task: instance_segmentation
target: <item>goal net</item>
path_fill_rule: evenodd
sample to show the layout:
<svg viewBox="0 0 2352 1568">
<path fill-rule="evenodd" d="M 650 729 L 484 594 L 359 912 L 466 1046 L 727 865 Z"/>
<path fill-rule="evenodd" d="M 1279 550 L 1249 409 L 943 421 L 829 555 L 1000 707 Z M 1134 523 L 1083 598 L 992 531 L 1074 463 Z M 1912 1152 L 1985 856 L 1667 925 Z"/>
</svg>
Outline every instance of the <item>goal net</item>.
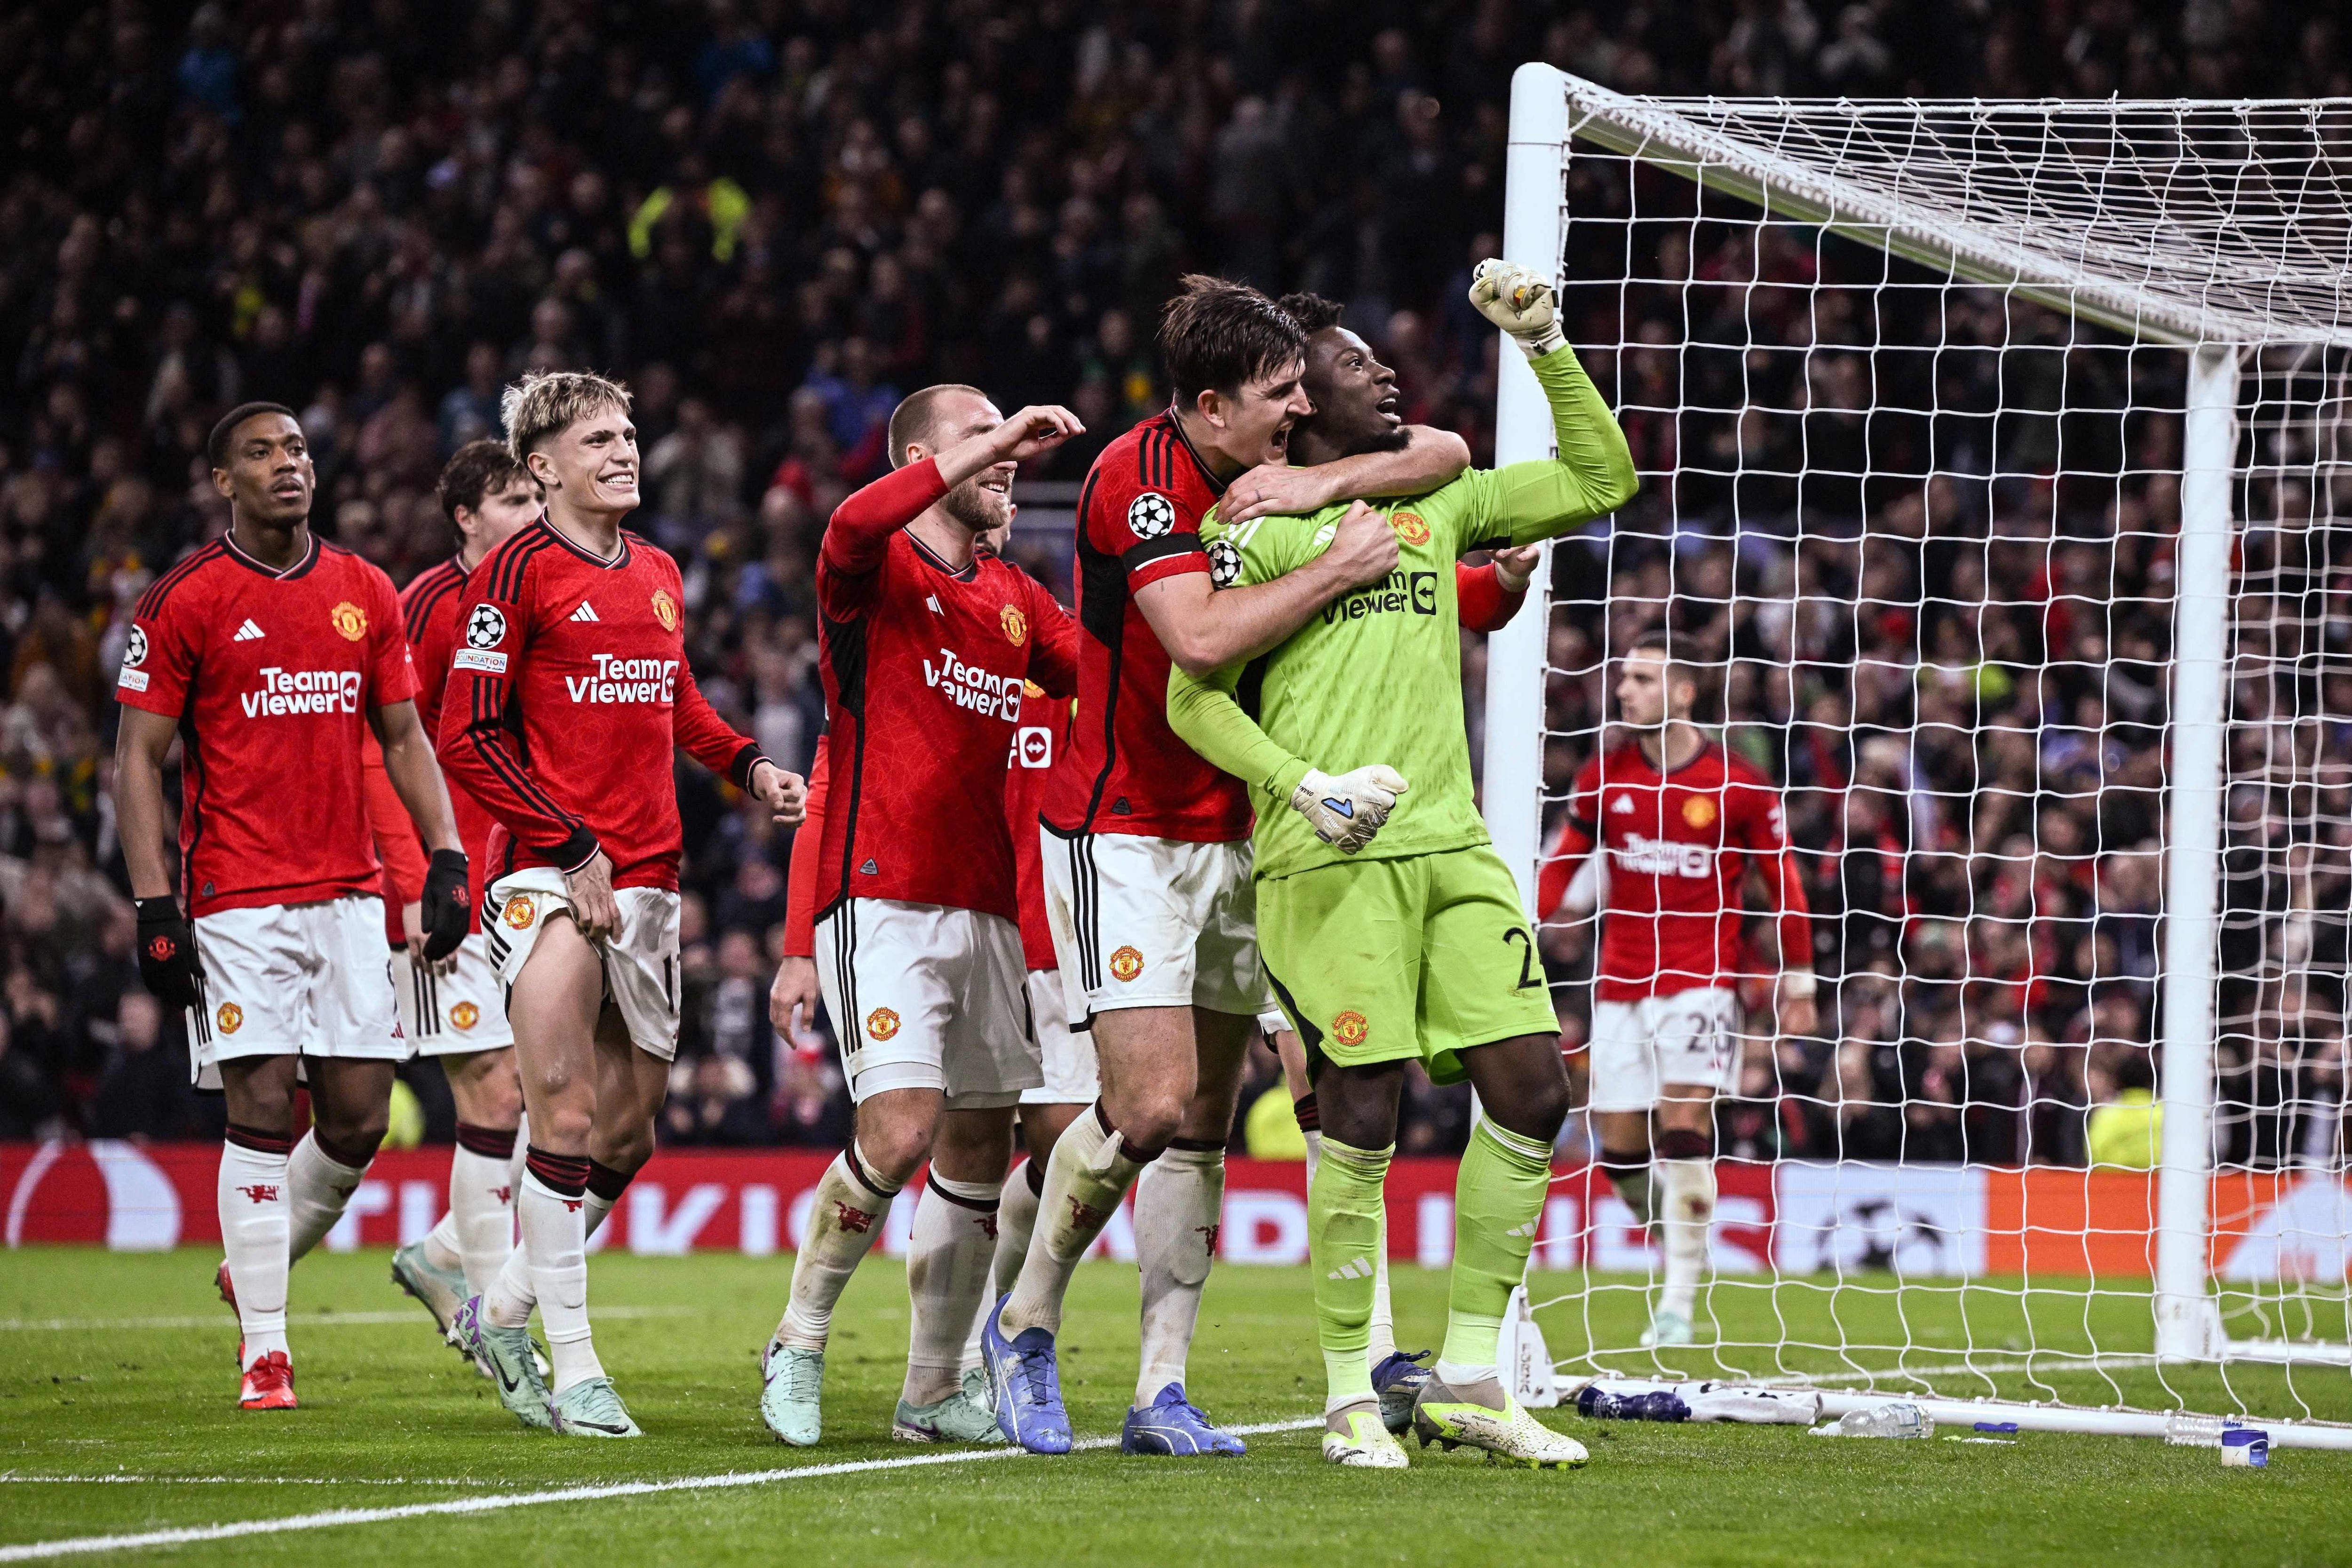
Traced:
<svg viewBox="0 0 2352 1568">
<path fill-rule="evenodd" d="M 1822 1390 L 1830 1412 L 1890 1394 L 1927 1400 L 1937 1419 L 2157 1434 L 2178 1411 L 2263 1418 L 2277 1440 L 2352 1447 L 2344 1085 L 2352 790 L 2352 103 L 1842 102 L 1631 98 L 1531 65 L 1515 84 L 1506 252 L 1560 279 L 1569 335 L 1621 414 L 1644 486 L 1627 510 L 1552 546 L 1549 616 L 1526 615 L 1489 643 L 1484 795 L 1492 832 L 1529 893 L 1582 762 L 1623 739 L 1612 693 L 1622 653 L 1654 629 L 1706 675 L 1696 717 L 1779 785 L 1811 908 L 1819 1024 L 1809 1037 L 1775 1030 L 1772 923 L 1751 918 L 1735 1084 L 1716 1104 L 1718 1201 L 1691 1346 L 1643 1350 L 1662 1256 L 1598 1167 L 1589 1127 L 1572 1126 L 1528 1287 L 1561 1387 L 1598 1376 L 1723 1378 Z M 1586 878 L 1538 918 L 1567 1037 L 1584 1037 L 1605 889 Z M 1497 458 L 1548 452 L 1549 420 L 1531 374 L 1504 354 Z"/>
</svg>

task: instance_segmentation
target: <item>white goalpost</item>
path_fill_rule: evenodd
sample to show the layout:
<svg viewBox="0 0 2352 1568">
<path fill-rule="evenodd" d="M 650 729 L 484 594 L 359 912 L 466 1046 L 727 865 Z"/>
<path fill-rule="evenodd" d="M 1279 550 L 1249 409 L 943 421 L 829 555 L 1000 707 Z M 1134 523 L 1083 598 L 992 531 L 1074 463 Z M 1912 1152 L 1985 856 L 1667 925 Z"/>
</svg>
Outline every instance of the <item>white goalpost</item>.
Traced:
<svg viewBox="0 0 2352 1568">
<path fill-rule="evenodd" d="M 1637 98 L 1528 64 L 1513 82 L 1504 254 L 1559 281 L 1569 336 L 1628 426 L 1644 490 L 1623 514 L 1552 544 L 1537 605 L 1488 641 L 1483 800 L 1490 833 L 1527 894 L 1571 1040 L 1585 1026 L 1597 915 L 1538 907 L 1544 851 L 1577 765 L 1612 740 L 1607 684 L 1631 638 L 1660 626 L 1710 679 L 1708 724 L 1787 790 L 1791 834 L 1814 895 L 1819 1037 L 1775 1037 L 1769 957 L 1751 964 L 1738 1087 L 1718 1104 L 1719 1201 L 1696 1345 L 1640 1349 L 1657 1254 L 1578 1145 L 1548 1207 L 1528 1289 L 1561 1388 L 1604 1376 L 1708 1378 L 1819 1391 L 1829 1415 L 1899 1394 L 1943 1422 L 2164 1436 L 2189 1414 L 2263 1424 L 2277 1445 L 2352 1448 L 2352 1214 L 2344 1121 L 2352 934 L 2352 101 L 1874 101 Z M 1507 351 L 1499 357 L 1496 462 L 1549 455 L 1549 413 L 1531 372 Z"/>
</svg>

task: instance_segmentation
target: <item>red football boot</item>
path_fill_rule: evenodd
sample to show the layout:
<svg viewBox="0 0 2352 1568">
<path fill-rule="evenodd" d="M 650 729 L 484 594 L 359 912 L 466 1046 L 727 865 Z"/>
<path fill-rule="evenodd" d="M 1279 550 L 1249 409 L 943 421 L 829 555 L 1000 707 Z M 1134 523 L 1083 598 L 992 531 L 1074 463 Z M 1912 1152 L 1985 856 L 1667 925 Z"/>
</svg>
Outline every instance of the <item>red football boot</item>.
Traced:
<svg viewBox="0 0 2352 1568">
<path fill-rule="evenodd" d="M 297 1407 L 290 1361 L 286 1352 L 272 1351 L 258 1358 L 244 1373 L 239 1403 L 241 1408 L 248 1411 L 290 1409 Z"/>
</svg>

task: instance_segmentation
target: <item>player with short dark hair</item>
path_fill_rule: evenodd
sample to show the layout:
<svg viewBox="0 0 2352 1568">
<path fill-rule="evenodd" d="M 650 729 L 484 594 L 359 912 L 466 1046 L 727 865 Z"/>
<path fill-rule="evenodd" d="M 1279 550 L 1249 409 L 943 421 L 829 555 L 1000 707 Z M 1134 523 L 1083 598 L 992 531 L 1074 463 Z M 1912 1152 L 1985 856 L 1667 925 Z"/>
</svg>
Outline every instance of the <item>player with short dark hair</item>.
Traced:
<svg viewBox="0 0 2352 1568">
<path fill-rule="evenodd" d="M 1066 698 L 1075 683 L 1075 632 L 1066 613 L 1033 577 L 977 547 L 980 537 L 1006 523 L 1016 465 L 1083 431 L 1076 417 L 1059 406 L 1024 407 L 1008 419 L 978 389 L 957 385 L 917 392 L 893 416 L 893 471 L 844 500 L 826 526 L 817 566 L 821 672 L 827 698 L 827 804 L 814 872 L 816 971 L 856 1110 L 854 1138 L 822 1177 L 793 1269 L 790 1302 L 763 1358 L 762 1418 L 781 1442 L 807 1447 L 822 1436 L 821 1391 L 833 1310 L 895 1194 L 930 1160 L 908 1259 L 912 1325 L 907 1377 L 894 1415 L 893 1435 L 910 1441 L 1002 1441 L 986 1397 L 962 1382 L 962 1351 L 986 1288 L 1016 1102 L 1044 1079 L 1029 1031 L 1014 851 L 1003 819 L 1008 755 L 1024 723 L 1027 690 Z"/>
<path fill-rule="evenodd" d="M 1280 581 L 1213 595 L 1199 521 L 1235 480 L 1276 476 L 1255 489 L 1308 487 L 1331 495 L 1413 493 L 1466 467 L 1467 447 L 1445 432 L 1416 431 L 1407 447 L 1294 472 L 1284 466 L 1291 427 L 1313 408 L 1302 387 L 1304 333 L 1275 302 L 1244 285 L 1192 276 L 1164 310 L 1159 341 L 1177 389 L 1173 405 L 1111 442 L 1082 484 L 1076 523 L 1079 687 L 1069 762 L 1050 779 L 1041 816 L 1043 878 L 1070 1027 L 1092 1032 L 1102 1094 L 1057 1142 L 1045 1174 L 1038 1226 L 1015 1286 L 983 1321 L 983 1342 L 1002 1428 L 1033 1452 L 1066 1452 L 1071 1439 L 1053 1347 L 1070 1273 L 1145 1167 L 1172 1151 L 1176 1157 L 1138 1194 L 1138 1233 L 1180 1238 L 1182 1247 L 1144 1269 L 1142 1365 L 1121 1447 L 1130 1454 L 1240 1454 L 1242 1442 L 1213 1426 L 1186 1395 L 1183 1371 L 1222 1205 L 1223 1156 L 1243 1058 L 1258 1017 L 1271 1004 L 1256 953 L 1248 860 L 1249 805 L 1239 786 L 1178 741 L 1166 726 L 1165 690 L 1170 664 L 1204 671 L 1276 643 L 1349 588 L 1386 574 L 1397 555 L 1394 535 L 1374 517 L 1350 518 L 1322 559 Z"/>
<path fill-rule="evenodd" d="M 453 1328 L 462 1348 L 490 1362 L 505 1405 L 527 1425 L 596 1438 L 640 1435 L 595 1353 L 587 1313 L 585 1250 L 592 1191 L 610 1204 L 648 1156 L 677 1040 L 680 826 L 672 768 L 680 747 L 791 823 L 802 815 L 802 784 L 725 722 L 700 694 L 686 660 L 680 571 L 668 554 L 620 525 L 638 503 L 638 453 L 626 388 L 593 374 L 559 372 L 529 374 L 503 400 L 509 450 L 545 491 L 546 511 L 488 553 L 467 578 L 457 613 L 463 630 L 440 716 L 438 749 L 453 778 L 495 816 L 482 919 L 489 954 L 505 984 L 530 1130 L 519 1214 L 520 1241 L 489 1290 L 461 1305 Z M 552 1373 L 541 1382 L 526 1328 L 534 1303 L 542 1314 Z"/>
<path fill-rule="evenodd" d="M 1522 268 L 1490 260 L 1473 278 L 1471 304 L 1519 342 L 1550 406 L 1558 457 L 1464 476 L 1388 509 L 1402 552 L 1398 574 L 1357 592 L 1273 649 L 1203 678 L 1174 673 L 1166 700 L 1172 730 L 1247 785 L 1260 807 L 1255 834 L 1261 942 L 1275 986 L 1304 1047 L 1324 1136 L 1307 1215 L 1318 1331 L 1328 1376 L 1324 1458 L 1349 1468 L 1399 1468 L 1409 1461 L 1384 1420 L 1367 1352 L 1383 1202 L 1407 1061 L 1423 1063 L 1433 1082 L 1472 1081 L 1484 1109 L 1455 1185 L 1456 1243 L 1445 1342 L 1414 1403 L 1412 1423 L 1423 1440 L 1482 1448 L 1496 1460 L 1548 1469 L 1583 1463 L 1586 1450 L 1519 1408 L 1497 1375 L 1497 1342 L 1507 1297 L 1522 1279 L 1549 1184 L 1551 1148 L 1569 1106 L 1557 1030 L 1516 880 L 1493 850 L 1476 805 L 1464 732 L 1453 567 L 1466 552 L 1535 543 L 1622 504 L 1637 482 L 1624 436 L 1559 330 L 1550 285 Z M 1295 571 L 1326 549 L 1344 513 L 1339 508 L 1229 524 L 1219 512 L 1202 531 L 1227 582 L 1258 583 Z M 1382 786 L 1370 809 L 1346 781 L 1361 776 Z"/>
<path fill-rule="evenodd" d="M 217 1190 L 226 1257 L 216 1277 L 241 1325 L 241 1405 L 251 1410 L 295 1406 L 285 1311 L 287 1272 L 341 1217 L 385 1132 L 394 1068 L 406 1054 L 383 958 L 380 874 L 364 804 L 362 736 L 373 731 L 402 806 L 433 855 L 423 894 L 426 953 L 437 961 L 463 938 L 467 867 L 438 767 L 412 700 L 416 686 L 391 582 L 379 568 L 309 530 L 316 477 L 299 421 L 284 405 L 257 402 L 230 410 L 208 438 L 214 488 L 230 505 L 229 530 L 164 573 L 140 601 L 116 689 L 122 709 L 115 786 L 121 837 L 138 912 L 141 977 L 161 1001 L 186 1008 L 194 1068 L 226 1094 L 228 1125 Z M 183 747 L 179 897 L 166 863 L 163 766 L 175 739 Z M 313 1126 L 296 1142 L 299 1081 L 307 1080 Z"/>
<path fill-rule="evenodd" d="M 395 1250 L 393 1279 L 425 1306 L 445 1335 L 462 1301 L 490 1288 L 511 1249 L 522 1105 L 502 986 L 490 962 L 479 921 L 482 872 L 496 819 L 461 786 L 450 790 L 458 829 L 473 871 L 466 892 L 469 931 L 457 951 L 437 965 L 422 958 L 409 883 L 403 883 L 404 925 L 394 931 L 393 965 L 404 1033 L 418 1054 L 436 1057 L 450 1086 L 457 1119 L 447 1210 L 429 1234 Z M 441 705 L 456 651 L 464 645 L 459 610 L 467 578 L 491 551 L 536 520 L 543 504 L 539 484 L 499 440 L 478 439 L 458 448 L 439 476 L 436 493 L 458 541 L 456 554 L 412 579 L 400 598 L 419 681 L 417 706 L 429 735 L 438 735 Z"/>
<path fill-rule="evenodd" d="M 1778 1027 L 1790 1035 L 1810 1034 L 1815 1014 L 1810 909 L 1786 830 L 1780 791 L 1749 763 L 1714 742 L 1692 720 L 1699 688 L 1696 669 L 1678 658 L 1667 632 L 1642 635 L 1623 658 L 1616 690 L 1626 737 L 1585 763 L 1571 786 L 1568 813 L 1546 853 L 1538 881 L 1538 918 L 1549 918 L 1591 853 L 1605 847 L 1606 889 L 1592 1009 L 1590 1099 L 1606 1175 L 1640 1222 L 1661 1232 L 1664 1283 L 1643 1344 L 1688 1345 L 1716 1205 L 1714 1098 L 1736 1085 L 1743 1023 L 1736 986 L 1742 971 L 1743 892 L 1751 869 L 1759 871 L 1779 927 Z"/>
</svg>

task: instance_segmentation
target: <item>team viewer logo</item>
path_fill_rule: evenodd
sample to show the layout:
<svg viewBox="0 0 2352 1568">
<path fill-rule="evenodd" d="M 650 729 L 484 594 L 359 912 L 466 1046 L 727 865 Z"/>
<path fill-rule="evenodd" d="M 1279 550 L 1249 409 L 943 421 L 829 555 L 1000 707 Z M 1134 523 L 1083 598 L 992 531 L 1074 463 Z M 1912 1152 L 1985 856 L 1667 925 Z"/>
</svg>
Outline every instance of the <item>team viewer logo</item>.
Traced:
<svg viewBox="0 0 2352 1568">
<path fill-rule="evenodd" d="M 1123 945 L 1115 951 L 1109 959 L 1109 968 L 1114 976 L 1122 983 L 1130 983 L 1141 973 L 1145 966 L 1143 958 L 1139 950 L 1130 945 Z"/>
<path fill-rule="evenodd" d="M 535 912 L 531 900 L 527 895 L 518 894 L 509 898 L 503 908 L 500 918 L 507 926 L 519 931 L 529 928 L 533 922 Z"/>
<path fill-rule="evenodd" d="M 866 1034 L 877 1042 L 890 1040 L 898 1031 L 901 1023 L 898 1016 L 890 1007 L 877 1007 L 867 1016 L 866 1022 Z"/>
<path fill-rule="evenodd" d="M 1410 511 L 1396 513 L 1391 520 L 1393 528 L 1401 542 L 1407 546 L 1419 546 L 1428 543 L 1432 536 L 1429 527 L 1420 516 Z"/>
<path fill-rule="evenodd" d="M 223 1035 L 234 1034 L 242 1026 L 243 1016 L 241 1008 L 236 1003 L 225 1002 L 216 1010 L 216 1026 Z"/>
<path fill-rule="evenodd" d="M 1162 537 L 1172 530 L 1175 519 L 1174 507 L 1165 497 L 1154 492 L 1145 492 L 1136 497 L 1128 510 L 1128 521 L 1131 531 L 1139 539 L 1149 541 Z"/>
<path fill-rule="evenodd" d="M 1696 829 L 1704 829 L 1713 825 L 1717 817 L 1717 808 L 1712 799 L 1695 795 L 1685 799 L 1682 807 L 1682 816 L 1687 825 Z"/>
<path fill-rule="evenodd" d="M 460 1030 L 469 1030 L 478 1022 L 479 1011 L 477 1005 L 469 1001 L 461 1001 L 453 1006 L 449 1015 L 451 1025 Z"/>
<path fill-rule="evenodd" d="M 330 613 L 331 622 L 338 634 L 348 641 L 359 641 L 367 634 L 368 623 L 365 614 L 356 605 L 347 601 L 338 603 Z"/>
<path fill-rule="evenodd" d="M 1008 641 L 1016 647 L 1024 645 L 1028 636 L 1028 623 L 1025 616 L 1019 608 L 1008 604 L 1003 607 L 1000 616 L 1000 624 Z"/>
<path fill-rule="evenodd" d="M 1352 1010 L 1340 1013 L 1333 1021 L 1332 1037 L 1339 1044 L 1349 1047 L 1360 1045 L 1367 1039 L 1369 1033 L 1368 1022 L 1361 1013 Z"/>
<path fill-rule="evenodd" d="M 665 631 L 674 631 L 677 625 L 677 611 L 676 604 L 666 590 L 656 590 L 650 600 L 654 614 Z"/>
</svg>

